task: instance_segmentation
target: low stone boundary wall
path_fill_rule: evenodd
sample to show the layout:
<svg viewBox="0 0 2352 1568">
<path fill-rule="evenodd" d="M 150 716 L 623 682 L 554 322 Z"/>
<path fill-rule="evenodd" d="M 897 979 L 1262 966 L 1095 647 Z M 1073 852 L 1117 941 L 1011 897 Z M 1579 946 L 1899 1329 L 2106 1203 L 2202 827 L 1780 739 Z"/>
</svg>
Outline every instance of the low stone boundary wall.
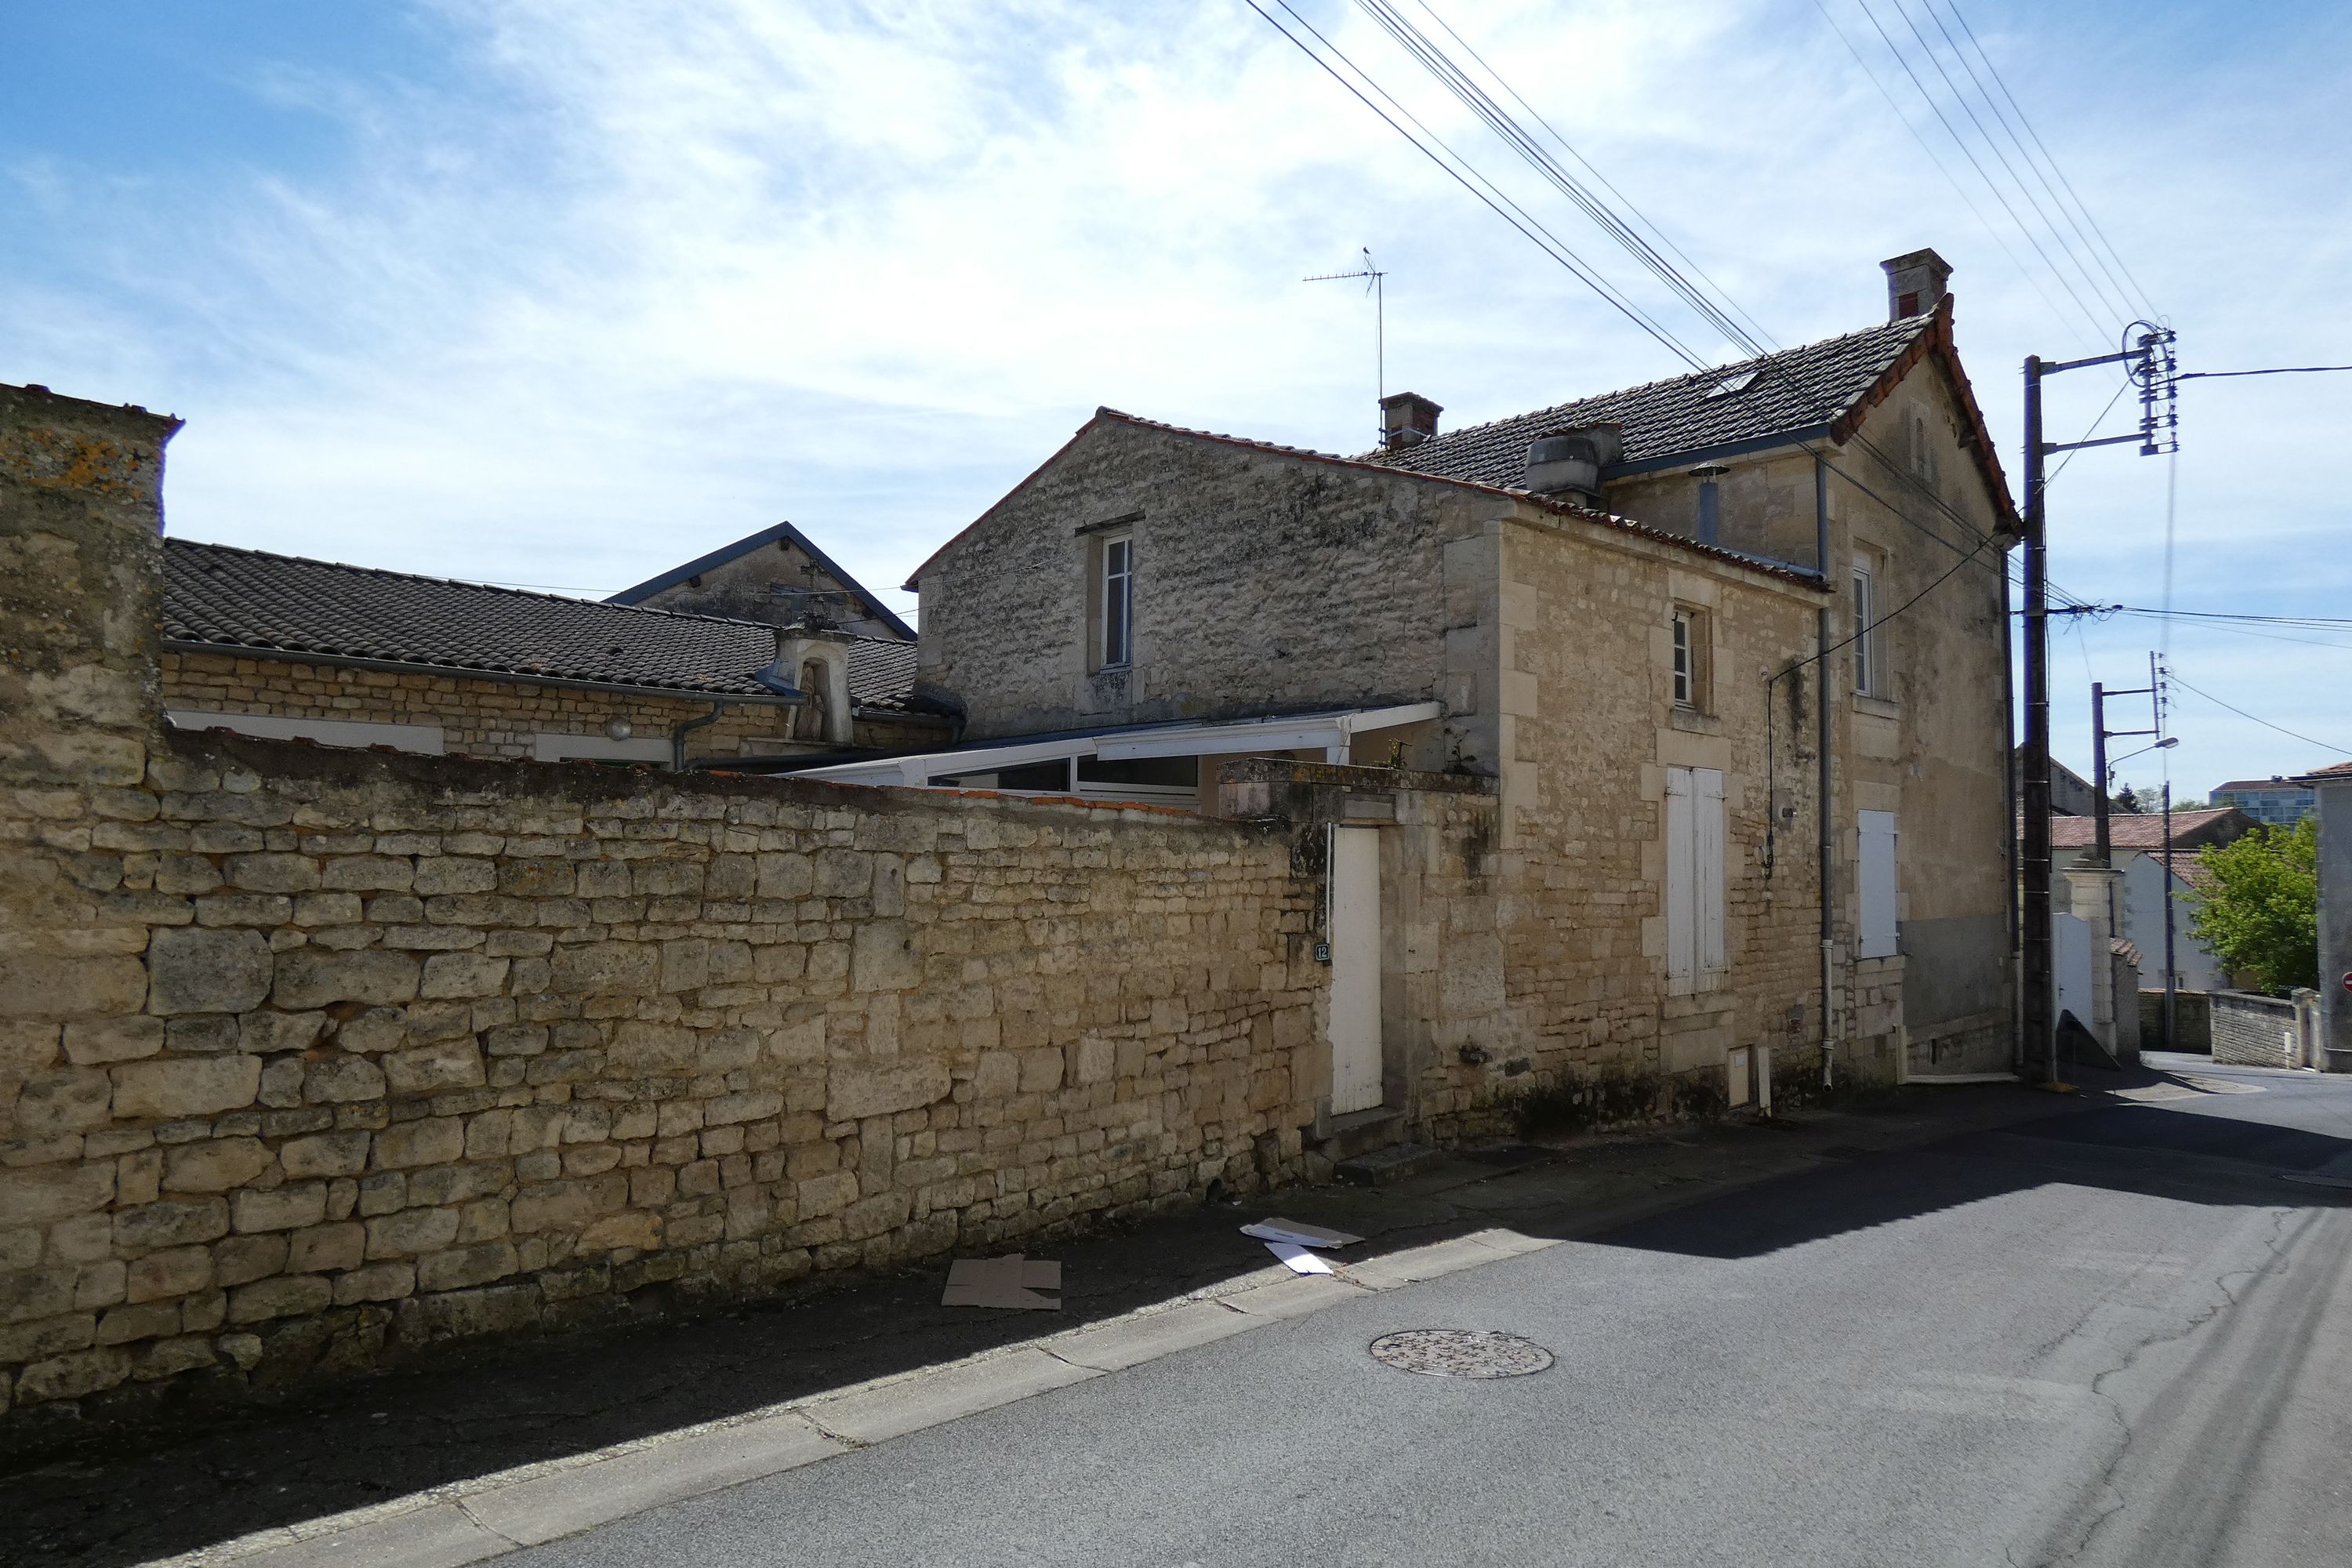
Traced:
<svg viewBox="0 0 2352 1568">
<path fill-rule="evenodd" d="M 2214 1062 L 2263 1067 L 2289 1068 L 2298 1065 L 2294 1008 L 2289 1001 L 2252 994 L 2219 991 L 2210 996 L 2211 1053 Z"/>
<path fill-rule="evenodd" d="M 2207 992 L 2177 990 L 2174 998 L 2178 1041 L 2168 1045 L 2164 1037 L 2164 992 L 2160 989 L 2143 989 L 2137 994 L 2142 1049 L 2170 1049 L 2191 1053 L 2208 1053 L 2211 1048 L 2211 997 Z"/>
<path fill-rule="evenodd" d="M 1243 1190 L 1299 1171 L 1301 1126 L 1313 1121 L 1319 967 L 1307 950 L 1314 899 L 1278 833 L 1147 811 L 1040 806 L 894 791 L 331 752 L 211 736 L 172 740 L 139 785 L 103 790 L 69 863 L 105 952 L 0 954 L 0 1398 L 33 1404 L 218 1364 L 279 1377 L 318 1363 L 358 1366 L 439 1337 L 596 1318 L 644 1287 L 756 1292 L 809 1272 L 992 1245 L 1061 1221 L 1190 1200 L 1212 1178 Z"/>
<path fill-rule="evenodd" d="M 192 1377 L 262 1384 L 371 1366 L 443 1337 L 617 1317 L 662 1296 L 764 1291 L 805 1273 L 999 1245 L 1066 1222 L 1192 1201 L 1213 1180 L 1241 1190 L 1294 1176 L 1329 1073 L 1320 1025 L 1326 974 L 1311 953 L 1318 891 L 1286 830 L 1169 812 L 753 779 L 341 751 L 160 728 L 155 643 L 161 456 L 172 422 L 26 389 L 0 388 L 0 1415 Z"/>
</svg>

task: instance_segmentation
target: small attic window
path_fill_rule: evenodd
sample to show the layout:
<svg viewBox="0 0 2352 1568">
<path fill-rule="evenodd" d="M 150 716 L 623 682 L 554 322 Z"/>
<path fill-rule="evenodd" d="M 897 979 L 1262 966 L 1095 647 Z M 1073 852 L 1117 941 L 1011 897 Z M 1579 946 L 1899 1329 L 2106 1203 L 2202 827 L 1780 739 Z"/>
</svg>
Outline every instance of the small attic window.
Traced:
<svg viewBox="0 0 2352 1568">
<path fill-rule="evenodd" d="M 1745 391 L 1756 382 L 1761 372 L 1757 368 L 1750 368 L 1737 373 L 1717 383 L 1706 395 L 1709 399 L 1734 395 Z"/>
</svg>

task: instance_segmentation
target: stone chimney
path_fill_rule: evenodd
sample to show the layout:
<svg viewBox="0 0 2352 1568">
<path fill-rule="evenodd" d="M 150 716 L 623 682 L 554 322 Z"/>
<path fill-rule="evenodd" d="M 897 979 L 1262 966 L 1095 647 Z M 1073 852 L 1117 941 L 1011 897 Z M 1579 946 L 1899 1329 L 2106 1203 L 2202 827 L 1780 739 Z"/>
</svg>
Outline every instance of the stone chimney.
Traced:
<svg viewBox="0 0 2352 1568">
<path fill-rule="evenodd" d="M 1388 395 L 1381 400 L 1382 445 L 1389 450 L 1402 450 L 1436 436 L 1442 406 L 1423 397 L 1409 392 Z"/>
<path fill-rule="evenodd" d="M 1933 310 L 1948 292 L 1948 283 L 1953 268 L 1934 249 L 1922 249 L 1881 262 L 1887 282 L 1890 321 L 1924 314 Z"/>
</svg>

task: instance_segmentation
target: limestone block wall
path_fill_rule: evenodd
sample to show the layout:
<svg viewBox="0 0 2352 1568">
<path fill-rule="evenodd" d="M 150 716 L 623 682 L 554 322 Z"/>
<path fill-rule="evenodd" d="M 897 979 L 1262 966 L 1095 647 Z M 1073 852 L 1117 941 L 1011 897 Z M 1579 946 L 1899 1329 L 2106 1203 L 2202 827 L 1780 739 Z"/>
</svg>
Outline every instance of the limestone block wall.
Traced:
<svg viewBox="0 0 2352 1568">
<path fill-rule="evenodd" d="M 1459 749 L 1491 767 L 1495 751 L 1481 724 L 1491 709 L 1491 658 L 1475 630 L 1491 619 L 1491 577 L 1454 567 L 1457 545 L 1475 551 L 1485 519 L 1509 503 L 1443 485 L 1171 432 L 1107 415 L 944 549 L 922 570 L 921 679 L 964 703 L 973 738 L 1097 724 L 1261 713 L 1292 708 L 1445 701 L 1446 721 L 1410 742 L 1408 766 L 1443 770 Z M 1088 635 L 1096 543 L 1105 523 L 1130 532 L 1134 542 L 1134 650 L 1131 668 L 1095 670 Z"/>
<path fill-rule="evenodd" d="M 176 737 L 152 752 L 142 782 L 92 790 L 82 802 L 11 790 L 1 822 L 13 844 L 58 838 L 89 935 L 114 950 L 68 980 L 17 981 L 0 1000 L 7 1053 L 0 1114 L 0 1380 L 25 1404 L 223 1363 L 288 1373 L 320 1358 L 352 1365 L 446 1334 L 582 1318 L 648 1284 L 756 1291 L 810 1271 L 992 1245 L 1061 1221 L 1185 1199 L 1214 1177 L 1244 1189 L 1297 1172 L 1319 970 L 1298 951 L 1314 910 L 1278 837 L 1183 816 L 762 781 L 649 778 L 595 770 L 364 756 L 212 737 Z"/>
<path fill-rule="evenodd" d="M 1507 853 L 1499 894 L 1508 1026 L 1495 1055 L 1530 1065 L 1535 1081 L 1602 1122 L 1714 1110 L 1723 1103 L 1726 1054 L 1735 1047 L 1769 1045 L 1789 1096 L 1819 1080 L 1819 959 L 1815 721 L 1821 692 L 1811 667 L 1768 689 L 1766 677 L 1811 655 L 1819 593 L 1799 583 L 1567 520 L 1529 517 L 1507 527 L 1501 550 L 1510 764 L 1503 781 Z M 1679 995 L 1667 982 L 1664 905 L 1666 768 L 1713 768 L 1724 773 L 1725 973 L 1716 986 Z M 1671 622 L 1676 605 L 1697 613 L 1700 688 L 1694 706 L 1677 708 L 1672 684 Z"/>
<path fill-rule="evenodd" d="M 2216 992 L 2210 996 L 2210 1050 L 2214 1062 L 2288 1068 L 2298 1065 L 2295 1009 L 2290 1001 L 2251 993 Z"/>
<path fill-rule="evenodd" d="M 166 650 L 158 658 L 165 708 L 301 718 L 442 726 L 447 751 L 467 755 L 529 759 L 539 734 L 596 736 L 610 719 L 625 719 L 640 741 L 664 741 L 676 724 L 709 715 L 709 701 L 366 669 L 296 661 Z M 788 740 L 789 710 L 763 705 L 730 706 L 716 722 L 688 734 L 689 758 L 775 754 L 827 749 Z M 883 750 L 943 744 L 949 731 L 943 724 L 863 717 L 856 721 L 855 744 Z"/>
<path fill-rule="evenodd" d="M 1323 976 L 1307 947 L 1317 900 L 1279 829 L 1168 813 L 820 784 L 375 753 L 159 731 L 152 631 L 161 458 L 168 420 L 0 388 L 0 1413 L 195 1376 L 269 1381 L 367 1365 L 444 1337 L 615 1315 L 646 1292 L 763 1291 L 808 1272 L 995 1245 L 1071 1220 L 1189 1201 L 1213 1178 L 1244 1189 L 1300 1171 Z"/>
</svg>

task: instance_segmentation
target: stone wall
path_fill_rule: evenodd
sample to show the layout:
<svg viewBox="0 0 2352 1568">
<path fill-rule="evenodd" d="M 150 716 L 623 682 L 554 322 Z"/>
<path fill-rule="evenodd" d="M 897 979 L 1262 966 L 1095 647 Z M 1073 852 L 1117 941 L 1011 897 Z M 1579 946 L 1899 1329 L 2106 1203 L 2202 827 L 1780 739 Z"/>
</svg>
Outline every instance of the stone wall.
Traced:
<svg viewBox="0 0 2352 1568">
<path fill-rule="evenodd" d="M 2210 1054 L 2214 1062 L 2274 1068 L 2291 1068 L 2299 1065 L 2294 1005 L 2286 1000 L 2247 993 L 2216 992 L 2210 998 Z"/>
<path fill-rule="evenodd" d="M 1442 770 L 1465 751 L 1492 765 L 1495 751 L 1478 733 L 1480 674 L 1492 667 L 1453 628 L 1477 622 L 1476 582 L 1454 583 L 1444 566 L 1450 542 L 1477 533 L 1481 519 L 1509 509 L 1507 500 L 1395 475 L 1186 436 L 1108 415 L 1087 426 L 1064 452 L 943 549 L 922 569 L 921 682 L 963 703 L 971 739 L 1091 725 L 1258 714 L 1289 709 L 1445 701 L 1449 720 L 1411 741 L 1408 766 Z M 1090 661 L 1089 615 L 1097 525 L 1117 519 L 1134 537 L 1134 648 L 1130 668 L 1097 671 Z"/>
<path fill-rule="evenodd" d="M 1813 669 L 1768 690 L 1766 678 L 1811 654 L 1820 594 L 1789 580 L 1571 520 L 1524 520 L 1503 526 L 1494 550 L 1501 590 L 1507 855 L 1501 880 L 1506 1035 L 1488 1071 L 1497 1085 L 1513 1061 L 1531 1062 L 1539 1081 L 1585 1093 L 1604 1121 L 1720 1108 L 1732 1048 L 1770 1045 L 1784 1101 L 1818 1082 L 1819 933 L 1812 722 L 1819 697 Z M 1664 803 L 1668 767 L 1710 768 L 1724 774 L 1725 971 L 1716 985 L 1678 995 L 1666 977 Z M 1699 615 L 1702 685 L 1690 707 L 1674 701 L 1670 622 L 1678 605 Z M 1816 1026 L 1791 1037 L 1791 1011 Z"/>
<path fill-rule="evenodd" d="M 633 726 L 635 740 L 663 751 L 674 725 L 709 716 L 709 701 L 367 669 L 292 660 L 165 651 L 160 657 L 163 705 L 168 709 L 369 722 L 441 726 L 447 752 L 474 756 L 530 759 L 539 735 L 600 736 L 608 719 L 624 719 Z M 782 754 L 831 749 L 788 739 L 791 710 L 769 704 L 731 704 L 716 722 L 688 733 L 688 758 Z M 869 717 L 856 720 L 855 744 L 876 749 L 919 748 L 944 743 L 948 731 L 943 724 Z"/>
<path fill-rule="evenodd" d="M 2142 1049 L 2170 1049 L 2190 1053 L 2209 1053 L 2211 1047 L 2211 999 L 2209 993 L 2177 989 L 2173 1002 L 2178 1039 L 2168 1044 L 2164 1037 L 2164 992 L 2159 989 L 2142 989 L 2137 995 Z"/>
<path fill-rule="evenodd" d="M 1168 813 L 761 780 L 385 754 L 158 731 L 153 638 L 162 419 L 0 388 L 0 1406 L 22 1409 L 193 1376 L 264 1382 L 372 1364 L 445 1336 L 603 1319 L 657 1295 L 766 1290 L 803 1273 L 998 1245 L 1069 1221 L 1192 1201 L 1212 1179 L 1242 1190 L 1303 1172 L 1301 1127 L 1313 1122 L 1322 973 L 1308 951 L 1317 892 L 1284 829 Z"/>
</svg>

